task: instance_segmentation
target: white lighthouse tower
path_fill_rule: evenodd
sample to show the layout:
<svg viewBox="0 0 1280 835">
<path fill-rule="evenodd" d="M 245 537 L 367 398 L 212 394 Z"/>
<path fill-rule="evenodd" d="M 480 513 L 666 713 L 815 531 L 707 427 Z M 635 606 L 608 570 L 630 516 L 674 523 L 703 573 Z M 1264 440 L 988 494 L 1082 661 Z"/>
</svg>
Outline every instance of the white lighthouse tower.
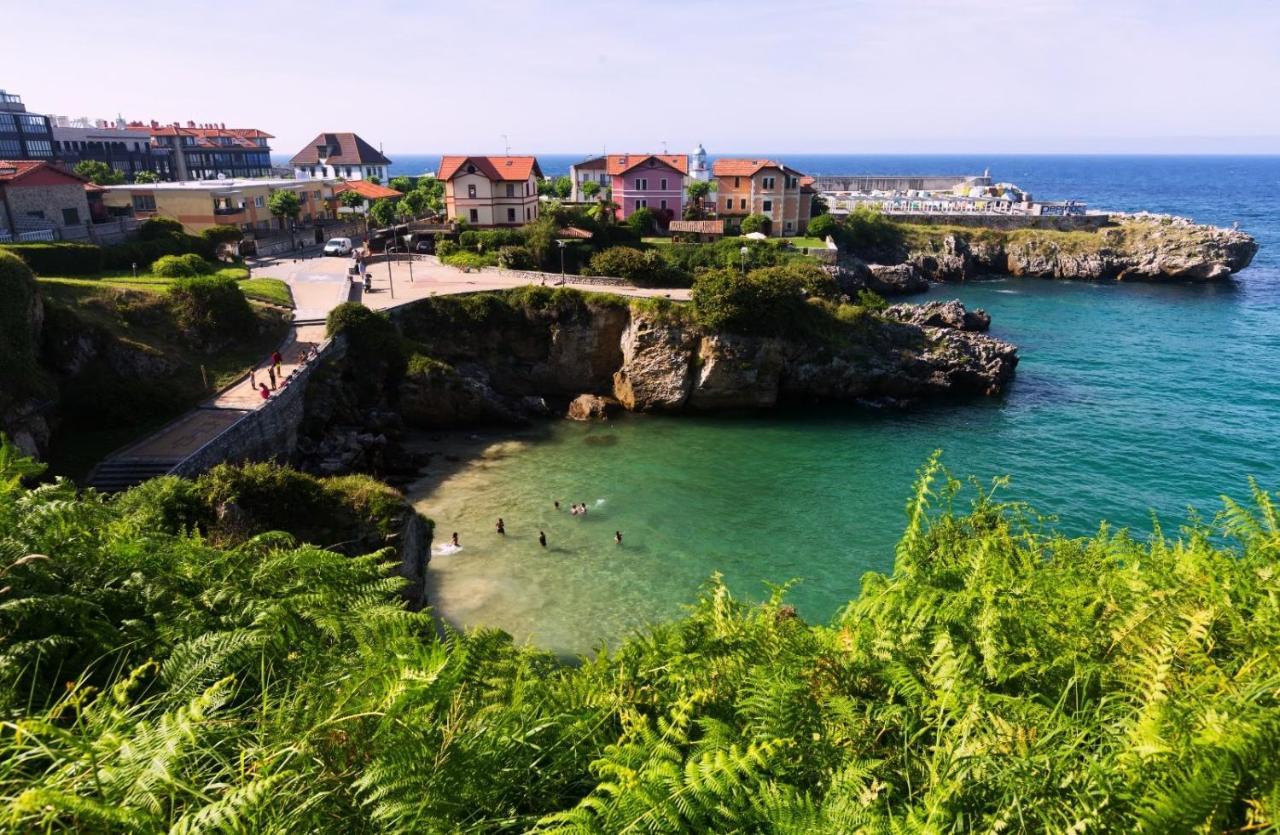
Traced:
<svg viewBox="0 0 1280 835">
<path fill-rule="evenodd" d="M 707 161 L 707 152 L 700 142 L 690 157 L 689 172 L 689 178 L 693 181 L 710 181 L 711 177 L 711 171 Z"/>
</svg>

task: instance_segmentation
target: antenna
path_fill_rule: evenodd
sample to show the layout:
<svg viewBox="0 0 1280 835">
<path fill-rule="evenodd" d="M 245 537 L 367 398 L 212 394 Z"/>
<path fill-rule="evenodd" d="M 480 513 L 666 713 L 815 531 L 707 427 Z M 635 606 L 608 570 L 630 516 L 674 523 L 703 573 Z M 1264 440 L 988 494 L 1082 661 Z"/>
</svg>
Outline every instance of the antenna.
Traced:
<svg viewBox="0 0 1280 835">
<path fill-rule="evenodd" d="M 507 134 L 502 134 L 501 136 L 504 142 L 505 151 L 505 155 L 510 156 L 510 146 Z"/>
<path fill-rule="evenodd" d="M 666 140 L 660 140 L 663 148 L 663 153 L 664 155 L 668 154 L 668 144 Z"/>
</svg>

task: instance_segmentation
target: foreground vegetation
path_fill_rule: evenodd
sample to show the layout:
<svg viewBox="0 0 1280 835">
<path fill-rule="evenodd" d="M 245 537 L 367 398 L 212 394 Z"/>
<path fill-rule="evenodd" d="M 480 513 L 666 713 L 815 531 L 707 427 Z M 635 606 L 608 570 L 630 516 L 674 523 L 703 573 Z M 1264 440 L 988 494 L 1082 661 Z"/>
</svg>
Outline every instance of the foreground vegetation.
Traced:
<svg viewBox="0 0 1280 835">
<path fill-rule="evenodd" d="M 1103 527 L 1089 540 L 1059 537 L 1028 509 L 977 489 L 966 512 L 958 505 L 960 486 L 930 463 L 913 498 L 892 574 L 864 577 L 863 593 L 829 625 L 806 625 L 778 594 L 762 605 L 741 604 L 714 579 L 686 618 L 647 631 L 609 653 L 568 666 L 491 630 L 437 636 L 429 617 L 402 607 L 383 552 L 350 558 L 273 532 L 212 541 L 167 514 L 184 492 L 173 481 L 113 500 L 78 495 L 65 483 L 26 488 L 17 480 L 38 468 L 0 449 L 0 814 L 8 831 L 483 832 L 1241 832 L 1272 830 L 1280 803 L 1280 514 L 1262 491 L 1249 510 L 1230 501 L 1212 522 L 1191 521 L 1175 539 L 1158 530 L 1145 542 Z"/>
</svg>

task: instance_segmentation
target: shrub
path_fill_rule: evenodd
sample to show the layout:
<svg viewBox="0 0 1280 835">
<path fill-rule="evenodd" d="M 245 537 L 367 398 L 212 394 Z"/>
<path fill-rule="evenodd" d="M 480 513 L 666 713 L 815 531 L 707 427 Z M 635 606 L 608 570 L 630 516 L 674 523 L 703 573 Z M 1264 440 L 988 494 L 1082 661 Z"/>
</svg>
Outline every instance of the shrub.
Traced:
<svg viewBox="0 0 1280 835">
<path fill-rule="evenodd" d="M 38 290 L 34 275 L 29 267 L 15 255 L 0 251 L 0 409 L 7 405 L 6 398 L 20 398 L 40 389 L 41 379 L 37 363 L 38 348 L 36 341 L 39 335 L 36 322 Z"/>
<path fill-rule="evenodd" d="M 708 328 L 735 333 L 765 335 L 781 335 L 794 331 L 808 311 L 805 302 L 806 293 L 802 282 L 782 271 L 756 270 L 744 276 L 738 271 L 725 269 L 702 273 L 693 282 L 691 297 L 695 318 Z"/>
<path fill-rule="evenodd" d="M 504 269 L 516 269 L 521 270 L 530 269 L 534 266 L 532 257 L 527 249 L 521 246 L 508 245 L 497 249 L 497 264 Z"/>
<path fill-rule="evenodd" d="M 242 231 L 237 226 L 222 224 L 218 224 L 205 229 L 200 232 L 200 237 L 214 245 L 235 243 L 240 241 L 243 237 Z"/>
<path fill-rule="evenodd" d="M 859 291 L 857 299 L 857 305 L 865 309 L 872 311 L 882 311 L 888 307 L 888 303 L 884 297 L 869 289 L 864 288 Z"/>
<path fill-rule="evenodd" d="M 104 264 L 104 250 L 96 245 L 71 242 L 32 242 L 0 245 L 0 249 L 6 250 L 21 258 L 35 274 L 47 276 L 91 276 L 101 272 Z"/>
<path fill-rule="evenodd" d="M 860 205 L 847 215 L 842 224 L 844 231 L 844 240 L 839 242 L 843 248 L 847 248 L 854 252 L 871 256 L 881 256 L 886 255 L 901 247 L 903 242 L 902 230 L 899 225 L 888 219 L 876 207 Z"/>
<path fill-rule="evenodd" d="M 401 351 L 400 338 L 393 323 L 385 313 L 372 310 L 360 304 L 348 302 L 339 305 L 329 312 L 326 322 L 327 334 L 332 337 L 343 335 L 347 338 L 348 357 L 359 360 Z"/>
<path fill-rule="evenodd" d="M 620 246 L 609 248 L 597 253 L 591 258 L 589 268 L 592 275 L 619 277 L 638 286 L 680 286 L 687 283 L 688 276 L 668 263 L 657 250 L 641 250 L 630 247 Z"/>
<path fill-rule="evenodd" d="M 741 222 L 740 228 L 741 234 L 748 234 L 757 232 L 769 234 L 771 227 L 771 221 L 767 216 L 757 213 L 747 215 Z"/>
<path fill-rule="evenodd" d="M 178 220 L 161 216 L 157 216 L 145 220 L 139 227 L 137 235 L 139 240 L 146 241 L 161 239 L 175 235 L 182 235 L 185 231 L 183 226 Z"/>
<path fill-rule="evenodd" d="M 637 237 L 642 237 L 652 234 L 655 228 L 655 217 L 653 211 L 645 207 L 634 210 L 627 218 L 626 223 Z"/>
<path fill-rule="evenodd" d="M 213 273 L 213 266 L 198 255 L 191 253 L 183 255 L 168 255 L 160 257 L 151 265 L 150 272 L 158 276 L 174 278 L 189 278 Z"/>
<path fill-rule="evenodd" d="M 456 241 L 438 236 L 435 248 L 435 254 L 442 259 L 459 251 L 459 245 Z"/>
<path fill-rule="evenodd" d="M 806 235 L 813 237 L 823 239 L 831 235 L 838 243 L 842 234 L 839 222 L 831 214 L 824 214 L 810 220 L 807 226 Z"/>
<path fill-rule="evenodd" d="M 179 328 L 197 345 L 207 349 L 217 347 L 237 338 L 251 333 L 256 326 L 256 321 L 249 303 L 233 279 L 210 276 L 183 278 L 176 281 L 167 298 Z"/>
<path fill-rule="evenodd" d="M 131 269 L 135 263 L 139 270 L 144 270 L 157 259 L 165 255 L 177 255 L 194 253 L 210 261 L 216 257 L 216 244 L 205 238 L 191 235 L 171 233 L 145 240 L 140 239 L 135 241 L 104 248 L 102 252 L 102 269 Z"/>
<path fill-rule="evenodd" d="M 497 259 L 495 254 L 483 254 L 462 250 L 440 258 L 441 262 L 454 267 L 476 269 L 496 265 Z"/>
</svg>

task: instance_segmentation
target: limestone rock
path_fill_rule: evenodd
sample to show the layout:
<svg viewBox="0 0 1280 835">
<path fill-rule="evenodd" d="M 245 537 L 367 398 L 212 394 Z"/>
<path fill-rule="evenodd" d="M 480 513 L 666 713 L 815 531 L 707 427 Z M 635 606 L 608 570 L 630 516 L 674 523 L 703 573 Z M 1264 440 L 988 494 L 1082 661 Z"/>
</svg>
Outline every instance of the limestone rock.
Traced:
<svg viewBox="0 0 1280 835">
<path fill-rule="evenodd" d="M 621 337 L 622 365 L 613 375 L 613 395 L 627 410 L 638 411 L 677 410 L 686 404 L 693 382 L 692 357 L 697 338 L 679 324 L 659 320 L 642 312 L 633 316 Z"/>
<path fill-rule="evenodd" d="M 958 299 L 949 301 L 933 301 L 922 304 L 902 304 L 891 306 L 884 311 L 884 315 L 897 321 L 913 324 L 921 327 L 948 328 L 965 331 L 984 332 L 989 329 L 991 318 L 983 309 L 968 310 Z"/>
<path fill-rule="evenodd" d="M 701 338 L 698 348 L 694 383 L 687 402 L 688 408 L 704 410 L 772 407 L 777 403 L 780 377 L 785 362 L 780 340 L 744 337 L 728 334 L 713 334 Z"/>
<path fill-rule="evenodd" d="M 605 419 L 620 406 L 619 402 L 613 398 L 592 394 L 582 394 L 572 400 L 568 407 L 566 417 L 573 420 L 586 421 L 601 419 Z"/>
</svg>

